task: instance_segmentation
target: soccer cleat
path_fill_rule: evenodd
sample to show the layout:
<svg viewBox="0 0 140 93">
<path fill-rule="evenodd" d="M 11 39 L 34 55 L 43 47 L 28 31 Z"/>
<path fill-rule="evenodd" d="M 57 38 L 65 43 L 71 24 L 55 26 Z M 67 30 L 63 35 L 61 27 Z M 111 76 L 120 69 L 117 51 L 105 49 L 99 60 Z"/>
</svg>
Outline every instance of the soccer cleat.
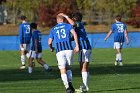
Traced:
<svg viewBox="0 0 140 93">
<path fill-rule="evenodd" d="M 22 65 L 20 68 L 21 70 L 26 68 L 25 65 Z"/>
<path fill-rule="evenodd" d="M 72 82 L 69 82 L 69 86 L 72 91 L 75 92 L 75 90 L 72 84 Z"/>
<path fill-rule="evenodd" d="M 66 93 L 75 93 L 69 88 L 67 88 L 66 91 Z"/>
<path fill-rule="evenodd" d="M 123 66 L 122 62 L 120 62 L 119 66 Z"/>
<path fill-rule="evenodd" d="M 80 86 L 80 88 L 75 90 L 76 92 L 77 93 L 84 93 L 89 91 L 89 88 L 88 87 Z"/>
<path fill-rule="evenodd" d="M 115 62 L 115 66 L 117 66 L 118 62 L 116 60 Z"/>
</svg>

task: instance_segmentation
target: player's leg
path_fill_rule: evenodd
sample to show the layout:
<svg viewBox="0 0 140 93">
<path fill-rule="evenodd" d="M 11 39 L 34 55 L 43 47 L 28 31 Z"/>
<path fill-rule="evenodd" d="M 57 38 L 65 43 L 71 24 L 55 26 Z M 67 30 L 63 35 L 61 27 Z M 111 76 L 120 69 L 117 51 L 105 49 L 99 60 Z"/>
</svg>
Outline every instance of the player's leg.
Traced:
<svg viewBox="0 0 140 93">
<path fill-rule="evenodd" d="M 122 43 L 118 42 L 115 42 L 114 44 L 114 48 L 116 51 L 116 58 L 115 65 L 119 64 L 117 63 L 120 62 L 120 66 L 124 65 L 122 63 L 122 54 L 121 56 Z"/>
<path fill-rule="evenodd" d="M 89 68 L 89 63 L 91 60 L 91 50 L 87 50 L 83 49 L 84 50 L 80 51 L 79 56 L 79 62 L 81 71 L 83 84 L 80 89 L 81 92 L 84 92 L 89 90 L 88 87 L 88 83 L 89 73 L 88 66 Z"/>
<path fill-rule="evenodd" d="M 58 63 L 58 67 L 60 71 L 61 77 L 61 78 L 66 89 L 66 93 L 67 92 L 71 93 L 72 91 L 69 86 L 68 79 L 66 72 L 66 61 L 65 52 L 63 51 L 61 51 L 56 54 L 56 55 Z"/>
<path fill-rule="evenodd" d="M 36 56 L 36 55 L 35 51 L 30 50 L 29 55 L 28 62 L 29 64 L 28 69 L 28 73 L 32 73 L 33 69 L 34 65 L 33 67 L 33 61 Z"/>
<path fill-rule="evenodd" d="M 65 50 L 66 58 L 67 65 L 66 66 L 66 72 L 68 79 L 69 86 L 72 91 L 74 92 L 75 90 L 72 84 L 72 69 L 71 71 L 72 66 L 73 54 L 73 50 Z"/>
<path fill-rule="evenodd" d="M 33 62 L 34 58 L 29 57 L 28 61 L 29 59 L 29 62 L 28 73 L 32 73 L 33 69 L 34 65 L 33 67 Z"/>
<path fill-rule="evenodd" d="M 21 65 L 20 69 L 25 69 L 25 46 L 24 46 L 20 48 L 21 57 L 21 61 L 22 67 Z"/>
<path fill-rule="evenodd" d="M 51 71 L 52 69 L 48 66 L 49 65 L 45 63 L 42 59 L 42 53 L 38 53 L 37 55 L 36 53 L 36 58 L 38 63 L 44 67 L 47 71 Z"/>
<path fill-rule="evenodd" d="M 29 58 L 31 56 L 29 55 L 30 49 L 30 44 L 26 44 L 26 49 L 25 54 L 26 52 L 26 57 Z M 35 61 L 34 60 L 32 61 L 33 67 L 35 67 Z"/>
</svg>

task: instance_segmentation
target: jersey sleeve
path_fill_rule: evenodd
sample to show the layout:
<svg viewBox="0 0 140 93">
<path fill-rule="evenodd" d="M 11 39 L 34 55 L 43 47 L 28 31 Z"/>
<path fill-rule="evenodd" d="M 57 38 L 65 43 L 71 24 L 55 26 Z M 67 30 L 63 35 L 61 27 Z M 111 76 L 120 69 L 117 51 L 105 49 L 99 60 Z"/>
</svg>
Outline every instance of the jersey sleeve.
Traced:
<svg viewBox="0 0 140 93">
<path fill-rule="evenodd" d="M 53 29 L 51 29 L 49 36 L 49 38 L 53 39 L 54 37 L 53 33 Z"/>
<path fill-rule="evenodd" d="M 72 25 L 68 24 L 70 25 L 68 25 L 70 30 L 71 31 L 74 29 Z"/>
<path fill-rule="evenodd" d="M 33 35 L 34 39 L 38 39 L 38 36 L 36 32 L 34 32 Z"/>
<path fill-rule="evenodd" d="M 19 28 L 19 32 L 20 44 L 23 44 L 23 34 L 22 25 L 20 25 Z"/>
<path fill-rule="evenodd" d="M 124 23 L 124 30 L 127 30 L 127 27 Z"/>
<path fill-rule="evenodd" d="M 114 32 L 115 26 L 113 23 L 110 29 L 110 31 Z"/>
</svg>

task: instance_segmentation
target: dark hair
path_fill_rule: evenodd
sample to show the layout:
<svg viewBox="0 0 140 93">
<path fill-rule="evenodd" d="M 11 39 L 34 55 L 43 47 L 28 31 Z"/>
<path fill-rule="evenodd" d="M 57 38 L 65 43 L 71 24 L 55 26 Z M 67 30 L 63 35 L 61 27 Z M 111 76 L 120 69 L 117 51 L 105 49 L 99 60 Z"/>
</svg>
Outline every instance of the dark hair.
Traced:
<svg viewBox="0 0 140 93">
<path fill-rule="evenodd" d="M 26 16 L 22 15 L 21 18 L 21 20 L 25 20 L 26 18 Z"/>
<path fill-rule="evenodd" d="M 36 29 L 37 29 L 37 24 L 35 23 L 31 23 L 30 26 L 31 28 Z"/>
<path fill-rule="evenodd" d="M 116 17 L 115 15 L 115 19 L 118 21 L 121 21 L 122 16 L 121 15 L 117 15 Z"/>
<path fill-rule="evenodd" d="M 77 12 L 78 13 L 74 13 L 72 16 L 72 20 L 73 19 L 76 21 L 80 21 L 81 22 L 83 17 L 81 13 Z"/>
</svg>

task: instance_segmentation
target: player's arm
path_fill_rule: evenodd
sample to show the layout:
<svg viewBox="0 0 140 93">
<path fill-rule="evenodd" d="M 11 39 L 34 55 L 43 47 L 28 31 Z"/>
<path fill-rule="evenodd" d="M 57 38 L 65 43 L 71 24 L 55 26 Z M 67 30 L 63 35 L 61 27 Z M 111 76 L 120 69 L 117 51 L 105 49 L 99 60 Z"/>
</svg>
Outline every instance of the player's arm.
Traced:
<svg viewBox="0 0 140 93">
<path fill-rule="evenodd" d="M 63 13 L 61 13 L 59 14 L 66 18 L 69 23 L 73 26 L 75 26 L 76 25 L 74 21 L 65 14 Z"/>
<path fill-rule="evenodd" d="M 52 53 L 54 51 L 54 47 L 52 45 L 53 40 L 54 39 L 50 38 L 48 40 L 48 45 Z"/>
<path fill-rule="evenodd" d="M 19 32 L 20 44 L 20 48 L 23 48 L 23 32 L 21 24 L 19 28 Z"/>
<path fill-rule="evenodd" d="M 37 55 L 38 52 L 38 39 L 35 39 L 35 51 Z"/>
<path fill-rule="evenodd" d="M 109 38 L 112 33 L 112 30 L 110 30 L 107 35 L 104 39 L 105 42 L 108 38 Z"/>
<path fill-rule="evenodd" d="M 77 35 L 74 29 L 72 29 L 71 32 L 74 38 L 76 45 L 75 49 L 74 50 L 75 52 L 79 52 L 79 48 L 78 39 Z"/>
<path fill-rule="evenodd" d="M 127 30 L 124 31 L 124 32 L 126 40 L 126 44 L 129 44 L 129 42 Z"/>
</svg>

